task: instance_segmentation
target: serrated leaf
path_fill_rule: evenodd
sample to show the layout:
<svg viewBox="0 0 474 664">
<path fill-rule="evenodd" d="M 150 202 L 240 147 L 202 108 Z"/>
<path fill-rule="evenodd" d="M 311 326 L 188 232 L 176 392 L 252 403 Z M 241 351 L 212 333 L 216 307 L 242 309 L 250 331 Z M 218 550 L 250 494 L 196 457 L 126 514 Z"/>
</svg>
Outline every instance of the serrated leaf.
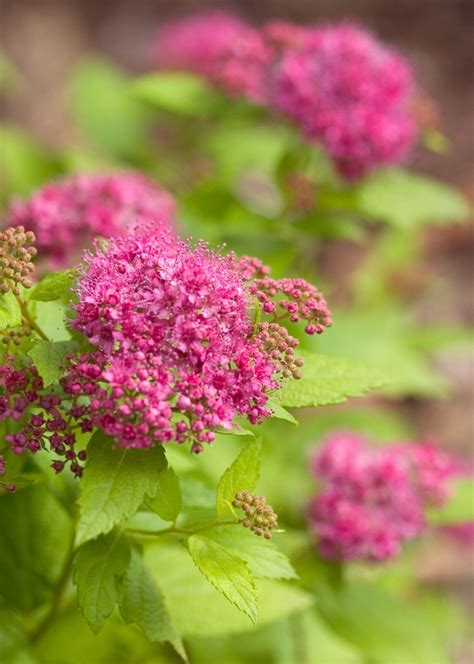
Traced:
<svg viewBox="0 0 474 664">
<path fill-rule="evenodd" d="M 136 80 L 132 86 L 132 93 L 138 99 L 149 103 L 162 110 L 184 116 L 201 116 L 213 110 L 221 100 L 221 96 L 202 79 L 189 73 L 175 72 L 161 72 L 143 76 Z"/>
<path fill-rule="evenodd" d="M 81 483 L 81 494 L 79 499 L 80 515 L 77 532 L 78 543 L 83 543 L 111 530 L 130 517 L 136 512 L 146 496 L 153 496 L 157 489 L 160 474 L 166 467 L 166 460 L 162 446 L 158 445 L 148 449 L 121 448 L 114 446 L 113 439 L 98 430 L 92 437 L 87 448 L 88 460 Z"/>
<path fill-rule="evenodd" d="M 299 425 L 298 420 L 289 412 L 276 400 L 270 398 L 267 403 L 268 408 L 272 409 L 272 417 L 282 420 L 287 421 L 297 426 Z"/>
<path fill-rule="evenodd" d="M 22 320 L 21 309 L 14 295 L 10 292 L 0 295 L 0 330 L 2 330 L 20 325 Z"/>
<path fill-rule="evenodd" d="M 297 575 L 286 555 L 271 542 L 263 538 L 258 537 L 243 527 L 231 527 L 223 526 L 213 528 L 206 531 L 206 536 L 226 548 L 230 552 L 246 561 L 254 575 L 259 578 L 278 579 L 295 579 Z"/>
<path fill-rule="evenodd" d="M 255 623 L 257 619 L 257 594 L 254 578 L 247 563 L 207 537 L 197 535 L 193 535 L 188 540 L 189 551 L 194 562 L 200 571 L 217 590 L 223 594 L 226 598 Z"/>
<path fill-rule="evenodd" d="M 34 288 L 30 296 L 30 300 L 46 302 L 53 301 L 60 299 L 66 300 L 70 298 L 70 292 L 76 276 L 74 270 L 64 270 L 47 274 Z"/>
<path fill-rule="evenodd" d="M 474 481 L 470 478 L 459 480 L 455 483 L 453 493 L 449 500 L 442 508 L 429 510 L 429 520 L 432 524 L 441 526 L 466 523 L 474 521 Z"/>
<path fill-rule="evenodd" d="M 152 574 L 159 584 L 174 622 L 182 636 L 200 638 L 253 632 L 253 625 L 245 615 L 239 611 L 219 592 L 208 582 L 193 563 L 187 551 L 179 543 L 161 539 L 147 545 L 145 552 L 145 561 Z M 313 604 L 313 597 L 300 589 L 283 581 L 257 580 L 258 608 L 258 626 L 282 620 L 291 614 L 305 610 Z"/>
<path fill-rule="evenodd" d="M 72 524 L 69 516 L 56 498 L 47 489 L 43 484 L 37 484 L 15 493 L 7 493 L 0 496 L 0 529 L 2 541 L 0 548 L 0 599 L 12 609 L 30 612 L 51 599 L 55 587 L 62 572 L 72 539 Z"/>
<path fill-rule="evenodd" d="M 174 521 L 181 510 L 181 494 L 179 480 L 173 469 L 170 467 L 160 473 L 159 477 L 158 488 L 154 497 L 146 501 L 147 505 L 162 518 L 168 521 Z"/>
<path fill-rule="evenodd" d="M 230 505 L 236 493 L 244 490 L 251 491 L 256 487 L 260 472 L 261 445 L 259 440 L 245 447 L 228 469 L 224 473 L 219 482 L 217 490 L 217 511 L 220 516 L 228 515 L 232 510 Z"/>
<path fill-rule="evenodd" d="M 119 533 L 113 532 L 82 545 L 77 554 L 74 563 L 73 579 L 77 589 L 78 602 L 84 617 L 94 632 L 98 633 L 114 609 L 121 595 L 121 585 L 130 560 L 131 551 L 127 539 Z"/>
<path fill-rule="evenodd" d="M 350 397 L 362 396 L 369 391 L 384 386 L 388 381 L 381 375 L 379 371 L 356 361 L 335 357 L 305 352 L 298 353 L 303 357 L 305 362 L 302 369 L 303 377 L 299 380 L 288 380 L 278 394 L 283 405 L 287 407 L 299 407 L 322 406 L 342 403 Z"/>
<path fill-rule="evenodd" d="M 143 631 L 149 640 L 153 642 L 169 641 L 183 660 L 187 661 L 186 653 L 180 637 L 173 625 L 161 592 L 137 551 L 133 550 L 123 585 L 123 596 L 120 602 L 120 611 L 125 623 L 136 623 Z"/>
<path fill-rule="evenodd" d="M 56 383 L 62 375 L 66 358 L 76 350 L 78 346 L 74 341 L 59 341 L 55 342 L 39 340 L 27 353 L 32 360 L 37 369 L 40 376 L 43 380 L 45 388 L 52 383 Z"/>
<path fill-rule="evenodd" d="M 415 228 L 426 223 L 443 223 L 466 220 L 469 215 L 469 206 L 461 194 L 453 188 L 429 178 L 401 170 L 388 170 L 379 172 L 362 183 L 356 191 L 356 207 L 362 212 L 372 217 L 386 221 L 400 228 L 407 229 Z"/>
</svg>

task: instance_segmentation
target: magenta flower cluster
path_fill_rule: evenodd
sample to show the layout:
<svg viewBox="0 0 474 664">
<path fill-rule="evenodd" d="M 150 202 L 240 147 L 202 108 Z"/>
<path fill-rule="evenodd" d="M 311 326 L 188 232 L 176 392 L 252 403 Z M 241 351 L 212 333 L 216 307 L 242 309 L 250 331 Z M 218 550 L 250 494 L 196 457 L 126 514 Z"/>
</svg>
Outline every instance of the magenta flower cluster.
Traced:
<svg viewBox="0 0 474 664">
<path fill-rule="evenodd" d="M 384 561 L 396 555 L 401 551 L 403 543 L 417 537 L 426 526 L 426 509 L 430 507 L 440 507 L 450 495 L 450 481 L 458 472 L 457 465 L 452 458 L 430 443 L 408 443 L 379 448 L 370 447 L 366 440 L 353 433 L 337 433 L 328 438 L 321 448 L 317 449 L 311 461 L 311 470 L 318 482 L 320 489 L 310 503 L 308 513 L 310 527 L 317 537 L 318 549 L 323 557 L 338 560 L 357 559 L 369 561 Z"/>
<path fill-rule="evenodd" d="M 173 226 L 175 203 L 171 195 L 154 182 L 138 172 L 120 172 L 108 175 L 82 174 L 46 184 L 27 200 L 14 200 L 6 214 L 6 226 L 22 226 L 36 235 L 36 244 L 42 256 L 48 259 L 55 268 L 73 265 L 83 249 L 91 244 L 92 240 L 99 236 L 107 238 L 125 234 L 129 229 L 139 223 L 144 223 L 159 229 Z"/>
<path fill-rule="evenodd" d="M 190 246 L 167 234 L 142 236 L 136 235 L 112 240 L 104 252 L 100 250 L 88 256 L 79 279 L 73 328 L 86 336 L 93 348 L 70 364 L 62 383 L 65 392 L 73 401 L 71 415 L 84 432 L 98 426 L 124 447 L 145 447 L 158 443 L 190 441 L 194 452 L 200 452 L 204 443 L 213 441 L 217 427 L 231 428 L 237 415 L 245 416 L 252 423 L 258 423 L 271 414 L 267 404 L 269 394 L 280 387 L 281 379 L 295 372 L 284 370 L 297 342 L 286 333 L 277 346 L 269 340 L 267 307 L 263 304 L 262 321 L 255 325 L 251 312 L 262 305 L 252 298 L 253 282 L 245 280 L 253 273 L 267 273 L 268 269 L 255 259 L 237 260 L 234 255 L 222 256 L 213 253 L 203 244 Z M 308 307 L 308 319 L 317 327 L 330 324 L 329 312 L 322 296 L 307 283 L 295 279 L 293 290 L 287 288 L 292 280 L 274 281 L 275 292 L 285 291 L 285 309 L 292 301 L 297 309 Z M 316 298 L 314 307 L 307 300 L 307 292 Z M 279 318 L 274 312 L 270 320 L 277 326 Z"/>
<path fill-rule="evenodd" d="M 257 30 L 229 12 L 215 11 L 202 13 L 166 24 L 157 34 L 155 43 L 156 65 L 161 68 L 188 70 L 202 75 L 232 96 L 243 96 L 274 109 L 297 123 L 306 138 L 321 143 L 333 159 L 340 173 L 347 178 L 359 177 L 379 165 L 396 163 L 403 159 L 416 139 L 417 129 L 412 106 L 415 95 L 412 71 L 405 59 L 381 43 L 364 29 L 346 23 L 308 28 L 287 22 L 272 21 Z"/>
</svg>

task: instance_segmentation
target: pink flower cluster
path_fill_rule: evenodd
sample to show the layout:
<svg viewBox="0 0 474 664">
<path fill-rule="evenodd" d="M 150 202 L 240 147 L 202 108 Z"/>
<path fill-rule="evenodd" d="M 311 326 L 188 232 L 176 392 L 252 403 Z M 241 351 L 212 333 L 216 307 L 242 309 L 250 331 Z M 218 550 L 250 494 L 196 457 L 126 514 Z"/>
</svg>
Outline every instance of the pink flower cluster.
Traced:
<svg viewBox="0 0 474 664">
<path fill-rule="evenodd" d="M 0 422 L 9 419 L 16 424 L 14 433 L 8 433 L 5 437 L 5 442 L 9 444 L 13 452 L 19 455 L 27 451 L 35 453 L 45 448 L 58 456 L 51 464 L 58 473 L 68 464 L 75 477 L 80 477 L 82 473 L 81 461 L 85 461 L 86 455 L 83 451 L 76 453 L 74 446 L 76 442 L 75 436 L 68 430 L 68 423 L 61 408 L 62 399 L 51 390 L 45 390 L 42 379 L 33 365 L 17 366 L 14 356 L 5 356 L 0 367 Z"/>
<path fill-rule="evenodd" d="M 242 414 L 255 424 L 271 414 L 266 404 L 270 393 L 280 387 L 291 343 L 287 335 L 280 347 L 268 343 L 265 321 L 255 326 L 251 318 L 251 291 L 245 278 L 257 270 L 267 272 L 258 260 L 246 259 L 239 263 L 232 254 L 226 257 L 214 254 L 203 244 L 190 246 L 165 235 L 136 235 L 112 240 L 104 253 L 99 250 L 87 258 L 78 285 L 78 301 L 72 326 L 88 338 L 94 349 L 70 364 L 61 386 L 74 401 L 71 413 L 84 432 L 98 426 L 124 447 L 144 447 L 173 440 L 178 443 L 190 441 L 194 452 L 200 452 L 204 443 L 213 441 L 216 427 L 231 428 L 235 417 Z M 287 302 L 304 297 L 305 291 L 287 293 Z M 322 311 L 325 305 L 321 295 L 317 305 Z"/>
<path fill-rule="evenodd" d="M 320 490 L 309 504 L 309 525 L 317 537 L 319 550 L 322 556 L 329 559 L 359 559 L 371 561 L 383 561 L 400 553 L 403 543 L 418 536 L 425 527 L 425 512 L 428 507 L 440 506 L 449 498 L 451 480 L 458 472 L 457 466 L 451 458 L 433 445 L 426 443 L 409 443 L 380 448 L 370 448 L 366 440 L 352 433 L 337 433 L 328 438 L 322 447 L 315 452 L 311 462 L 311 471 L 320 484 Z"/>
<path fill-rule="evenodd" d="M 272 52 L 259 32 L 234 15 L 224 11 L 215 10 L 167 23 L 161 28 L 156 36 L 154 51 L 156 64 L 159 68 L 190 71 L 203 75 L 231 96 L 244 96 L 261 103 L 265 101 L 265 81 L 266 71 L 272 60 Z"/>
<path fill-rule="evenodd" d="M 27 200 L 14 200 L 6 214 L 6 226 L 21 226 L 35 233 L 37 246 L 42 256 L 47 257 L 55 267 L 72 266 L 82 249 L 90 244 L 95 237 L 99 236 L 107 238 L 125 234 L 129 228 L 140 222 L 164 229 L 172 228 L 175 204 L 171 195 L 139 172 L 120 172 L 108 175 L 82 174 L 46 184 Z"/>
<path fill-rule="evenodd" d="M 158 67 L 193 71 L 204 76 L 232 96 L 243 96 L 275 109 L 295 121 L 309 140 L 322 143 L 343 176 L 350 178 L 359 177 L 377 166 L 401 161 L 416 139 L 417 129 L 413 112 L 414 87 L 411 68 L 403 58 L 379 42 L 367 31 L 347 23 L 308 28 L 287 22 L 273 21 L 257 30 L 229 12 L 216 11 L 199 14 L 169 23 L 160 30 L 156 38 L 156 63 Z"/>
<path fill-rule="evenodd" d="M 414 142 L 416 135 L 416 123 L 410 112 L 410 104 L 413 92 L 412 75 L 408 64 L 398 55 L 379 43 L 367 32 L 351 25 L 343 24 L 311 30 L 302 47 L 287 52 L 280 63 L 275 81 L 274 98 L 276 106 L 299 124 L 306 136 L 322 143 L 343 175 L 350 178 L 358 177 L 377 166 L 400 161 Z"/>
</svg>

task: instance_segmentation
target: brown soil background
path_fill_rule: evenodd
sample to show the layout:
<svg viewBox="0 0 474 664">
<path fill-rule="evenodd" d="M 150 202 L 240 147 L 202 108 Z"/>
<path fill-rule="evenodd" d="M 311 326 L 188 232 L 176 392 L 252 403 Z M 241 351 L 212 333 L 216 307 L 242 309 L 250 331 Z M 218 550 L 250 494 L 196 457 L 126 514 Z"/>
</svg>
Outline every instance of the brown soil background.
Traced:
<svg viewBox="0 0 474 664">
<path fill-rule="evenodd" d="M 450 153 L 442 157 L 424 151 L 414 156 L 411 166 L 415 169 L 438 177 L 459 186 L 472 200 L 474 196 L 474 99 L 473 54 L 474 0 L 245 0 L 215 3 L 180 0 L 1 0 L 0 5 L 0 26 L 4 52 L 20 72 L 21 78 L 13 96 L 1 101 L 4 118 L 25 128 L 49 145 L 62 146 L 75 140 L 67 116 L 67 82 L 71 70 L 83 53 L 94 51 L 106 54 L 129 70 L 139 72 L 146 64 L 150 40 L 159 22 L 170 15 L 216 6 L 234 9 L 257 22 L 273 17 L 303 22 L 351 19 L 371 28 L 381 37 L 402 50 L 412 61 L 425 90 L 439 105 L 442 128 L 452 143 Z M 474 238 L 473 225 L 431 230 L 426 233 L 424 262 L 407 279 L 408 294 L 421 319 L 428 322 L 442 319 L 472 325 L 474 318 L 473 261 Z M 458 361 L 438 361 L 456 384 L 456 392 L 450 400 L 408 400 L 399 406 L 407 416 L 414 419 L 420 432 L 471 458 L 474 438 L 474 365 L 472 357 L 461 356 Z M 469 582 L 473 569 L 473 554 L 448 542 L 437 546 L 423 563 L 424 577 L 459 595 L 473 608 L 474 592 Z M 339 245 L 331 254 L 331 273 L 338 274 L 338 264 L 353 256 L 349 247 Z M 472 641 L 460 648 L 454 656 L 458 664 L 474 663 Z M 442 287 L 426 295 L 422 286 L 438 279 Z"/>
</svg>

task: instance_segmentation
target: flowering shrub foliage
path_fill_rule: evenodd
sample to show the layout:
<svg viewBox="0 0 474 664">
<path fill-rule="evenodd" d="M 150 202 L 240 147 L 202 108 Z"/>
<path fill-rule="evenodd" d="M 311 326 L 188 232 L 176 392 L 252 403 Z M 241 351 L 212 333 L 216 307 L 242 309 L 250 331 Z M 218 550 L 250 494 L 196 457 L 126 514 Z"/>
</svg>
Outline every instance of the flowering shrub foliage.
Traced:
<svg viewBox="0 0 474 664">
<path fill-rule="evenodd" d="M 47 184 L 25 200 L 18 199 L 13 201 L 6 215 L 6 225 L 11 226 L 21 226 L 35 233 L 37 245 L 42 258 L 47 258 L 53 267 L 71 266 L 78 259 L 82 248 L 89 246 L 97 235 L 106 238 L 122 235 L 139 222 L 152 223 L 158 228 L 167 229 L 173 225 L 175 206 L 173 198 L 155 182 L 138 172 L 124 172 L 107 175 L 81 174 Z"/>
<path fill-rule="evenodd" d="M 366 30 L 346 23 L 312 28 L 284 22 L 270 22 L 258 30 L 246 24 L 234 15 L 218 11 L 207 12 L 173 22 L 163 27 L 156 36 L 157 67 L 192 71 L 203 75 L 231 96 L 240 95 L 279 111 L 295 121 L 309 140 L 320 142 L 334 160 L 339 172 L 347 178 L 359 177 L 377 166 L 401 161 L 415 141 L 417 134 L 416 120 L 411 107 L 416 97 L 410 65 L 400 56 L 379 42 Z"/>
<path fill-rule="evenodd" d="M 328 437 L 321 449 L 317 449 L 311 461 L 311 471 L 321 485 L 321 489 L 312 500 L 309 507 L 309 524 L 317 537 L 319 549 L 322 555 L 330 559 L 358 559 L 382 561 L 399 554 L 403 543 L 419 535 L 426 526 L 425 512 L 428 507 L 443 505 L 450 495 L 450 481 L 457 473 L 457 466 L 451 458 L 431 444 L 419 443 L 407 443 L 378 449 L 370 448 L 366 440 L 354 434 L 340 433 Z"/>
</svg>

